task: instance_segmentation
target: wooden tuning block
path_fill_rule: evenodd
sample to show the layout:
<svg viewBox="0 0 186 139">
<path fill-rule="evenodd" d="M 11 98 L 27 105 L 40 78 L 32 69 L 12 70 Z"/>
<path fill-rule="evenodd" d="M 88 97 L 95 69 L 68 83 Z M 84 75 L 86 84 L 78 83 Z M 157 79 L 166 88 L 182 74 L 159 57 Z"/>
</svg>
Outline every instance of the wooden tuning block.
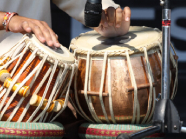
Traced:
<svg viewBox="0 0 186 139">
<path fill-rule="evenodd" d="M 47 112 L 52 112 L 50 111 L 59 112 L 61 110 L 64 104 L 64 99 L 57 99 L 59 100 L 55 100 L 51 102 L 51 105 L 50 103 L 48 110 L 47 108 Z M 37 95 L 33 95 L 30 100 L 30 105 L 38 107 L 41 102 L 42 97 Z M 44 109 L 48 103 L 48 99 L 44 99 L 44 100 L 40 109 L 43 110 L 44 110 Z"/>
<path fill-rule="evenodd" d="M 25 97 L 27 97 L 29 95 L 30 91 L 30 87 L 28 86 L 25 86 L 21 87 L 21 88 L 18 92 L 19 95 Z M 10 88 L 9 87 L 12 82 L 12 79 L 11 78 L 7 78 L 4 83 L 4 87 L 6 88 Z M 12 88 L 11 92 L 12 91 L 15 92 L 15 90 L 19 87 L 21 83 L 16 83 Z"/>
</svg>

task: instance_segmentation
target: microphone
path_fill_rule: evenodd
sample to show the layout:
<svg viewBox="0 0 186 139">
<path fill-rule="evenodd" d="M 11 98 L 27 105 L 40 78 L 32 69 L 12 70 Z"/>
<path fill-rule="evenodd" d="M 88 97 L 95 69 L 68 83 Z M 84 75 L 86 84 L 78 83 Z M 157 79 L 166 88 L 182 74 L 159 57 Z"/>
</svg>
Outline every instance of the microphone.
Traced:
<svg viewBox="0 0 186 139">
<path fill-rule="evenodd" d="M 102 8 L 102 0 L 87 0 L 85 7 L 84 14 L 85 12 L 85 25 L 89 27 L 98 27 L 101 20 Z"/>
</svg>

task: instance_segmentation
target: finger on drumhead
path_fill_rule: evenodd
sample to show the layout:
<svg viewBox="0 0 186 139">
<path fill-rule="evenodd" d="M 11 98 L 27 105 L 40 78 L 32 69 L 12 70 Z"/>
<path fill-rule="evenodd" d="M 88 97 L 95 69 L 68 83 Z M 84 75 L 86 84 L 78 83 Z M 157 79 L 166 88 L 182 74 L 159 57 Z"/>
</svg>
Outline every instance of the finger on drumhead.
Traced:
<svg viewBox="0 0 186 139">
<path fill-rule="evenodd" d="M 125 7 L 123 11 L 125 21 L 130 21 L 131 13 L 131 11 L 129 7 Z"/>
<path fill-rule="evenodd" d="M 47 45 L 51 47 L 54 45 L 53 39 L 51 34 L 49 30 L 47 29 L 49 28 L 44 27 L 46 28 L 42 28 L 42 30 L 41 30 L 46 40 Z"/>
<path fill-rule="evenodd" d="M 46 40 L 39 26 L 38 26 L 32 22 L 29 22 L 28 25 L 31 29 L 32 31 L 41 43 L 45 43 Z"/>
<path fill-rule="evenodd" d="M 28 22 L 26 21 L 25 21 L 22 23 L 22 27 L 25 32 L 30 33 L 32 30 L 29 26 Z"/>
<path fill-rule="evenodd" d="M 116 11 L 116 22 L 115 20 L 116 24 L 116 26 L 118 29 L 121 25 L 122 19 L 122 12 L 123 12 L 121 8 L 117 8 Z"/>
<path fill-rule="evenodd" d="M 56 34 L 53 34 L 52 37 L 53 43 L 54 41 L 54 46 L 56 47 L 60 47 L 60 44 L 56 36 Z"/>
<path fill-rule="evenodd" d="M 60 47 L 60 44 L 58 40 L 58 36 L 54 33 L 52 29 L 48 27 L 48 29 L 52 38 L 53 43 L 55 47 Z"/>
<path fill-rule="evenodd" d="M 108 27 L 107 19 L 105 13 L 104 9 L 102 12 L 101 23 L 104 27 Z"/>
<path fill-rule="evenodd" d="M 47 44 L 50 46 L 60 47 L 61 46 L 59 42 L 58 41 L 58 37 L 56 37 L 56 34 L 54 32 L 49 26 L 46 22 L 42 21 L 38 24 L 41 24 L 42 29 L 45 33 L 43 34 L 46 35 L 45 38 L 46 36 Z"/>
<path fill-rule="evenodd" d="M 107 12 L 108 19 L 108 23 L 110 26 L 114 25 L 115 21 L 115 8 L 113 7 L 108 7 Z"/>
</svg>

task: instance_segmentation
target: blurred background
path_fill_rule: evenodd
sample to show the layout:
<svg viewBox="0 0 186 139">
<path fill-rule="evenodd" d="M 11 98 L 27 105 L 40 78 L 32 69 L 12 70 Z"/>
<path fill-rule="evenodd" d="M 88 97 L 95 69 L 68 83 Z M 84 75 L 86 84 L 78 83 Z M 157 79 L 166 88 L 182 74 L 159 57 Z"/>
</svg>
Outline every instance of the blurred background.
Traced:
<svg viewBox="0 0 186 139">
<path fill-rule="evenodd" d="M 172 43 L 173 43 L 179 58 L 178 63 L 179 70 L 178 74 L 179 79 L 178 90 L 176 98 L 174 100 L 175 105 L 176 105 L 180 115 L 181 119 L 182 120 L 186 122 L 186 0 L 170 0 L 171 2 L 172 15 L 171 38 Z M 129 6 L 131 9 L 132 14 L 131 17 L 131 25 L 134 26 L 146 26 L 155 28 L 159 28 L 161 31 L 162 11 L 159 0 L 114 0 L 116 4 L 117 2 L 122 7 Z M 83 33 L 90 30 L 90 29 L 82 25 L 82 24 L 75 20 L 71 18 L 65 13 L 60 10 L 53 4 L 51 4 L 52 18 L 52 26 L 54 31 L 58 34 L 60 43 L 67 47 L 69 46 L 71 39 L 77 36 L 81 33 Z M 176 135 L 178 134 L 172 134 L 165 137 L 168 139 L 174 138 L 185 139 L 186 135 L 182 134 Z"/>
</svg>

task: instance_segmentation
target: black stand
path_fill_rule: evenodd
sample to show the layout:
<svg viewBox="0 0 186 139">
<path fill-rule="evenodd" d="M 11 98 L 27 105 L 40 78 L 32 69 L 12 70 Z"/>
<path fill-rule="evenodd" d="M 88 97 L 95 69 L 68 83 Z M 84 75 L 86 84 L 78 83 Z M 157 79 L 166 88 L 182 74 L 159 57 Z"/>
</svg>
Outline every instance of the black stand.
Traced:
<svg viewBox="0 0 186 139">
<path fill-rule="evenodd" d="M 180 133 L 181 131 L 181 127 L 182 123 L 180 121 L 179 115 L 177 110 L 173 103 L 170 99 L 162 99 L 157 102 L 154 113 L 152 122 L 153 124 L 153 126 L 151 126 L 145 129 L 134 132 L 130 134 L 121 134 L 116 138 L 119 139 L 139 139 L 158 132 L 165 133 Z"/>
<path fill-rule="evenodd" d="M 161 0 L 161 5 L 163 6 L 162 23 L 162 42 L 163 46 L 162 55 L 162 69 L 161 86 L 162 98 L 156 104 L 154 113 L 152 123 L 153 126 L 146 128 L 146 129 L 131 133 L 132 134 L 122 134 L 118 135 L 117 139 L 139 139 L 158 132 L 163 133 L 180 133 L 180 132 L 185 130 L 185 128 L 181 127 L 182 123 L 180 122 L 180 118 L 177 110 L 175 106 L 171 100 L 169 99 L 170 97 L 170 35 L 171 15 L 170 4 L 169 0 L 165 0 L 163 1 Z"/>
</svg>

